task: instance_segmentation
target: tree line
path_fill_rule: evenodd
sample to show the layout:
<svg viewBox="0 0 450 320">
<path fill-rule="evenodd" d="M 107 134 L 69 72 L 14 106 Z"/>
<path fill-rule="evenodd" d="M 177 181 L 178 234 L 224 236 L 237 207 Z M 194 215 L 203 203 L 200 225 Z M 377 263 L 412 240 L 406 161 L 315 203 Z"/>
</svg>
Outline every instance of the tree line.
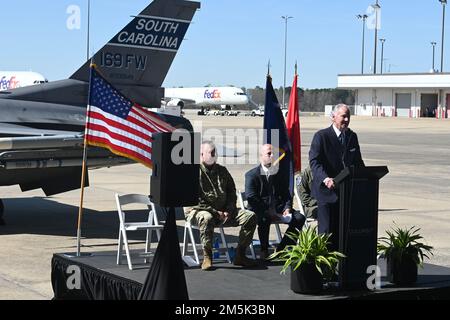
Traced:
<svg viewBox="0 0 450 320">
<path fill-rule="evenodd" d="M 325 105 L 335 105 L 340 103 L 344 103 L 348 105 L 354 105 L 355 99 L 355 95 L 354 91 L 334 88 L 312 89 L 307 89 L 297 88 L 298 92 L 300 111 L 323 112 Z M 252 89 L 242 88 L 250 98 L 251 102 L 246 108 L 254 108 L 258 105 L 264 105 L 265 99 L 265 89 L 258 86 Z M 285 102 L 287 108 L 288 106 L 290 93 L 291 91 L 291 87 L 286 87 L 285 92 Z M 283 90 L 282 87 L 274 90 L 281 105 L 282 102 L 282 94 Z"/>
</svg>

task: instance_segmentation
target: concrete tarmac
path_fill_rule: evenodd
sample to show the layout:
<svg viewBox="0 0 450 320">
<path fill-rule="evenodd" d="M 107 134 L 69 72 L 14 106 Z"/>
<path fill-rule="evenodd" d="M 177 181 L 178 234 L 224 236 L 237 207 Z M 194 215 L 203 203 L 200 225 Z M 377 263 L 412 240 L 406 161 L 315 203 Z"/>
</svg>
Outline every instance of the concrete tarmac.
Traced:
<svg viewBox="0 0 450 320">
<path fill-rule="evenodd" d="M 384 235 L 385 230 L 397 225 L 403 227 L 418 226 L 427 244 L 434 246 L 435 253 L 428 262 L 450 268 L 450 119 L 417 119 L 352 117 L 350 126 L 358 135 L 365 165 L 387 165 L 390 172 L 380 181 L 379 218 L 379 236 Z M 1 197 L 4 201 L 6 226 L 0 226 L 0 299 L 51 299 L 53 295 L 50 278 L 52 254 L 58 252 L 74 252 L 76 248 L 76 230 L 80 191 L 76 190 L 46 198 L 41 190 L 22 193 L 18 186 L 1 187 Z M 90 187 L 86 188 L 82 229 L 82 252 L 117 250 L 118 220 L 113 193 L 149 193 L 150 170 L 138 164 L 90 171 Z M 206 133 L 218 135 L 241 128 L 246 133 L 262 128 L 263 118 L 244 117 L 198 116 L 192 111 L 188 111 L 186 117 Z M 258 140 L 248 144 L 239 141 L 225 146 L 243 151 L 243 156 L 222 158 L 233 176 L 238 189 L 244 190 L 244 173 L 255 165 Z M 309 147 L 314 132 L 329 125 L 330 119 L 323 116 L 301 117 L 302 165 L 307 163 Z M 138 243 L 133 248 L 142 248 L 141 236 L 131 238 Z M 183 223 L 180 219 L 178 224 L 181 233 Z M 238 229 L 230 231 L 237 236 Z"/>
</svg>

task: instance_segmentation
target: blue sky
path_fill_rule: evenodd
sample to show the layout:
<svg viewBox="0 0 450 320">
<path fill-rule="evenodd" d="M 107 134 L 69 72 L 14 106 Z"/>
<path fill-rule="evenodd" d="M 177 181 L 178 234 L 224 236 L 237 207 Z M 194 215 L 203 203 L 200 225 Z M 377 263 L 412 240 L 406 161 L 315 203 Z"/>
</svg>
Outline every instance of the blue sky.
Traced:
<svg viewBox="0 0 450 320">
<path fill-rule="evenodd" d="M 338 73 L 360 73 L 361 66 L 362 22 L 356 18 L 356 14 L 363 14 L 374 1 L 358 0 L 281 0 L 206 0 L 201 2 L 201 9 L 196 14 L 163 85 L 167 87 L 177 86 L 232 85 L 248 87 L 264 86 L 268 60 L 270 59 L 274 87 L 283 86 L 284 64 L 284 37 L 285 25 L 281 15 L 293 16 L 288 23 L 288 37 L 286 85 L 291 85 L 295 61 L 299 64 L 299 86 L 306 88 L 336 87 Z M 16 0 L 3 2 L 0 16 L 2 39 L 0 49 L 0 70 L 32 70 L 42 74 L 52 81 L 69 77 L 86 59 L 86 0 Z M 438 0 L 380 0 L 381 10 L 381 28 L 378 36 L 387 39 L 384 46 L 385 72 L 427 72 L 431 69 L 432 57 L 431 41 L 437 41 L 435 68 L 439 68 L 442 13 L 442 6 Z M 138 13 L 151 1 L 145 0 L 91 0 L 91 51 L 99 49 L 130 20 L 130 16 Z M 374 30 L 365 29 L 365 71 L 369 73 L 373 60 Z M 65 26 L 69 15 L 66 11 L 71 4 L 81 8 L 81 29 L 70 30 Z M 446 21 L 445 57 L 450 55 L 450 16 Z M 450 63 L 444 62 L 444 71 L 450 71 Z"/>
</svg>

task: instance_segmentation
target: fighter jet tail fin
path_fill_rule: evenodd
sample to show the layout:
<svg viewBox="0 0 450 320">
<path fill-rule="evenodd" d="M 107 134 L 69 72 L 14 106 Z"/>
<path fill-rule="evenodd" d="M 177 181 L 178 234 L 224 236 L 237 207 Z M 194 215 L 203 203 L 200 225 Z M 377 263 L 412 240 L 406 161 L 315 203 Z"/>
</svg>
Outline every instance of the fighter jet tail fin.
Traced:
<svg viewBox="0 0 450 320">
<path fill-rule="evenodd" d="M 92 61 L 96 64 L 103 76 L 131 100 L 146 106 L 158 106 L 164 94 L 161 86 L 176 54 L 181 44 L 196 10 L 200 7 L 200 3 L 182 0 L 155 0 L 138 15 L 134 16 L 132 20 L 92 57 Z M 69 78 L 87 82 L 89 78 L 89 60 Z"/>
</svg>

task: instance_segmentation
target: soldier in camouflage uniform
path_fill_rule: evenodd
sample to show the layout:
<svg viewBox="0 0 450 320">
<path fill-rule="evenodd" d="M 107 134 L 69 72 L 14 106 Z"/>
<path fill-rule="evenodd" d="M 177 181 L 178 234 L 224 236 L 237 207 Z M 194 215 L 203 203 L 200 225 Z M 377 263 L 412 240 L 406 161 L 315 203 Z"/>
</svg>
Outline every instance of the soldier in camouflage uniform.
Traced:
<svg viewBox="0 0 450 320">
<path fill-rule="evenodd" d="M 311 187 L 313 178 L 311 169 L 308 165 L 302 172 L 299 184 L 299 193 L 303 206 L 305 213 L 305 215 L 309 218 L 317 219 L 317 215 L 318 207 L 317 200 L 311 196 Z"/>
<path fill-rule="evenodd" d="M 202 142 L 201 149 L 200 180 L 199 203 L 187 212 L 187 219 L 199 227 L 204 257 L 202 265 L 202 270 L 210 270 L 212 266 L 212 241 L 214 232 L 214 228 L 222 224 L 225 226 L 241 226 L 239 237 L 239 241 L 235 257 L 233 261 L 234 265 L 247 266 L 251 266 L 255 265 L 255 260 L 250 259 L 245 256 L 246 249 L 252 241 L 253 235 L 256 228 L 256 216 L 252 211 L 236 208 L 236 202 L 237 198 L 235 184 L 232 177 L 226 168 L 216 163 L 216 150 L 215 146 L 211 141 Z"/>
</svg>

